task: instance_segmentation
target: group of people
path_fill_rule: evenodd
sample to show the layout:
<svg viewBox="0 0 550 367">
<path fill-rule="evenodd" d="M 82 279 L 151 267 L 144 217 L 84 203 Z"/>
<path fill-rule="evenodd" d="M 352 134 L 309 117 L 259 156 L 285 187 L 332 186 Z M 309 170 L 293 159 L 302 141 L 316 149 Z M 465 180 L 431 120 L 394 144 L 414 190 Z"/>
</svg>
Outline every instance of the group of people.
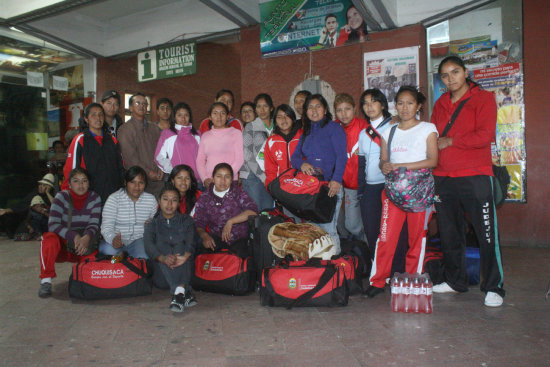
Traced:
<svg viewBox="0 0 550 367">
<path fill-rule="evenodd" d="M 285 103 L 275 107 L 269 94 L 259 93 L 253 101 L 241 105 L 242 122 L 231 115 L 234 99 L 232 92 L 224 89 L 217 94 L 204 120 L 195 129 L 190 106 L 182 102 L 174 105 L 167 99 L 159 100 L 166 105 L 167 124 L 148 122 L 145 116 L 148 104 L 145 95 L 138 93 L 130 98 L 131 119 L 114 127 L 106 119 L 105 102 L 121 103 L 117 92 L 111 90 L 103 95 L 102 104 L 92 103 L 85 108 L 80 134 L 72 141 L 65 166 L 65 181 L 52 203 L 49 218 L 49 232 L 44 234 L 41 246 L 41 297 L 50 295 L 55 261 L 79 260 L 94 253 L 94 245 L 104 254 L 113 255 L 125 250 L 131 256 L 152 259 L 155 265 L 154 285 L 171 290 L 171 310 L 178 311 L 197 303 L 189 285 L 192 269 L 192 258 L 195 252 L 229 248 L 240 256 L 247 256 L 247 218 L 275 205 L 268 184 L 286 169 L 293 168 L 327 181 L 330 196 L 338 198 L 332 222 L 317 224 L 331 235 L 336 251 L 340 253 L 339 218 L 351 236 L 368 243 L 373 264 L 365 297 L 373 297 L 382 292 L 390 274 L 397 247 L 407 250 L 402 256 L 407 273 L 422 272 L 427 230 L 435 199 L 445 265 L 445 283 L 434 286 L 434 292 L 463 292 L 467 290 L 465 264 L 464 213 L 468 214 L 480 242 L 481 252 L 482 291 L 486 292 L 485 305 L 500 306 L 503 300 L 502 269 L 493 197 L 490 146 L 495 134 L 496 108 L 494 97 L 468 78 L 467 71 L 459 57 L 448 57 L 439 65 L 439 72 L 449 91 L 436 102 L 431 122 L 420 121 L 417 116 L 425 103 L 425 97 L 414 87 L 402 86 L 395 95 L 397 116 L 390 116 L 386 96 L 379 89 L 367 89 L 360 95 L 359 108 L 364 118 L 356 116 L 354 98 L 346 93 L 337 94 L 334 102 L 335 120 L 324 97 L 304 90 L 295 95 L 293 108 Z M 404 210 L 387 195 L 385 188 L 389 178 L 404 171 L 425 174 L 432 181 L 432 197 L 419 200 L 413 211 Z M 450 129 L 444 130 L 451 119 L 456 120 Z"/>
</svg>

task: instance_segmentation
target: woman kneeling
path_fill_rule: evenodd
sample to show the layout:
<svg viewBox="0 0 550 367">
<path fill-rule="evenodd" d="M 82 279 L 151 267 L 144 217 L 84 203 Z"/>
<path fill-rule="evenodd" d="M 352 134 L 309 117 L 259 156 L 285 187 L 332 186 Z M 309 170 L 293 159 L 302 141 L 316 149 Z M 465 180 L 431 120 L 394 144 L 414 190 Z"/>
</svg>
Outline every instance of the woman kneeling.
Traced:
<svg viewBox="0 0 550 367">
<path fill-rule="evenodd" d="M 197 304 L 189 286 L 193 270 L 193 261 L 192 256 L 195 251 L 194 246 L 194 221 L 189 215 L 178 213 L 180 198 L 178 190 L 169 183 L 161 192 L 159 198 L 159 211 L 152 221 L 146 225 L 144 235 L 145 249 L 149 258 L 154 260 L 153 284 L 159 288 L 164 289 L 169 288 L 172 296 L 170 310 L 176 312 L 183 312 L 185 307 L 190 307 Z"/>
<path fill-rule="evenodd" d="M 203 247 L 201 251 L 228 248 L 239 256 L 244 258 L 248 256 L 247 240 L 248 236 L 248 229 L 247 220 L 250 215 L 257 215 L 257 206 L 244 190 L 239 187 L 237 183 L 233 181 L 234 173 L 230 165 L 226 163 L 218 163 L 213 170 L 213 180 L 208 189 L 198 200 L 195 207 L 195 219 L 197 231 L 201 238 Z"/>
</svg>

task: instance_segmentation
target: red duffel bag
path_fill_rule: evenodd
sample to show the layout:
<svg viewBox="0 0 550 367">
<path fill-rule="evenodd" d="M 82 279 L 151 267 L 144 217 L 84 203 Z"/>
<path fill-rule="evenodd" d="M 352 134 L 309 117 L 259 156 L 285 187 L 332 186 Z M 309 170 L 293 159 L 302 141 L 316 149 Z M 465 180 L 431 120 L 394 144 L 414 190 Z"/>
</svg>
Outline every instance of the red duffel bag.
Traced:
<svg viewBox="0 0 550 367">
<path fill-rule="evenodd" d="M 146 259 L 139 259 L 131 257 L 127 257 L 116 263 L 111 263 L 111 256 L 98 255 L 96 260 L 87 259 L 82 262 L 73 264 L 72 273 L 69 280 L 69 293 L 70 297 L 88 300 L 105 299 L 129 297 L 148 295 L 152 294 L 152 271 L 148 268 Z"/>
<path fill-rule="evenodd" d="M 283 306 L 289 309 L 296 306 L 346 306 L 349 298 L 349 292 L 344 267 L 330 261 L 321 261 L 317 259 L 311 259 L 307 261 L 291 261 L 286 258 L 275 266 L 263 269 L 262 282 L 260 290 L 261 304 L 265 306 Z"/>
<path fill-rule="evenodd" d="M 275 179 L 268 185 L 269 193 L 287 209 L 295 215 L 301 218 L 317 223 L 327 223 L 331 222 L 335 211 L 337 199 L 337 196 L 329 197 L 328 194 L 329 190 L 327 182 L 321 181 L 316 177 L 304 174 L 300 171 L 291 168 L 285 171 Z"/>
<path fill-rule="evenodd" d="M 253 271 L 251 267 L 251 256 L 244 259 L 225 249 L 218 252 L 212 252 L 199 254 L 195 258 L 195 273 L 191 283 L 194 289 L 211 292 L 238 295 L 243 295 L 253 290 L 255 279 Z"/>
</svg>

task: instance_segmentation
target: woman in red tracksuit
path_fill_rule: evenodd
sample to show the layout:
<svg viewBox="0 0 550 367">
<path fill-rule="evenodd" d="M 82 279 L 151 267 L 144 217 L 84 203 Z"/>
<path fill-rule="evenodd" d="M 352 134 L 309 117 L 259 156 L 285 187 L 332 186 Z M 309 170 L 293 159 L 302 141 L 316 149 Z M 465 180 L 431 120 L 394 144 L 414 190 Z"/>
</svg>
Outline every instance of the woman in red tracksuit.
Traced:
<svg viewBox="0 0 550 367">
<path fill-rule="evenodd" d="M 267 139 L 264 150 L 264 160 L 266 177 L 265 184 L 267 188 L 269 183 L 282 173 L 291 167 L 291 157 L 297 145 L 302 134 L 302 130 L 296 120 L 296 116 L 292 108 L 286 104 L 281 104 L 276 108 L 274 113 L 275 119 L 275 125 L 272 135 Z"/>
<path fill-rule="evenodd" d="M 357 189 L 358 189 L 358 169 L 359 135 L 367 126 L 366 120 L 359 118 L 355 116 L 355 103 L 352 97 L 346 93 L 341 93 L 336 96 L 334 102 L 334 110 L 337 118 L 336 122 L 340 123 L 346 134 L 347 146 L 347 161 L 343 177 L 344 195 L 344 215 L 343 219 L 345 229 L 356 239 L 364 241 L 366 240 L 365 232 L 363 228 L 360 206 Z"/>
<path fill-rule="evenodd" d="M 502 262 L 499 243 L 496 213 L 492 189 L 493 178 L 491 150 L 491 144 L 495 139 L 497 111 L 495 97 L 489 92 L 483 90 L 468 78 L 468 72 L 460 58 L 453 56 L 445 58 L 440 64 L 438 72 L 449 91 L 441 96 L 435 104 L 431 120 L 436 126 L 441 135 L 459 105 L 466 101 L 446 135 L 438 138 L 439 162 L 433 173 L 435 180 L 435 192 L 439 199 L 435 203 L 438 216 L 438 222 L 442 245 L 445 282 L 434 286 L 433 291 L 437 293 L 456 292 L 467 292 L 468 286 L 465 259 L 465 214 L 467 213 L 472 223 L 480 248 L 481 291 L 486 293 L 485 306 L 497 307 L 502 305 L 504 296 Z"/>
</svg>

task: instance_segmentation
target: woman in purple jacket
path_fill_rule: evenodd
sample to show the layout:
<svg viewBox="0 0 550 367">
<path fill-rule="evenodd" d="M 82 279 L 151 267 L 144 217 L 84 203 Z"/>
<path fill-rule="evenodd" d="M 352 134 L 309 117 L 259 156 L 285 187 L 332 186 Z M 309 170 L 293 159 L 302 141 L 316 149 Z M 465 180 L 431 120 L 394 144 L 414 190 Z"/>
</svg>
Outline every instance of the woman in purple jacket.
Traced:
<svg viewBox="0 0 550 367">
<path fill-rule="evenodd" d="M 247 240 L 248 236 L 248 228 L 247 221 L 248 217 L 257 215 L 258 209 L 255 203 L 241 187 L 233 181 L 234 171 L 228 163 L 218 163 L 213 170 L 213 182 L 195 204 L 195 223 L 198 233 L 202 240 L 203 248 L 199 248 L 199 252 L 210 250 L 229 249 L 239 256 L 244 258 L 248 256 Z"/>
<path fill-rule="evenodd" d="M 315 94 L 307 97 L 304 103 L 302 120 L 303 126 L 303 133 L 291 158 L 292 167 L 301 171 L 305 174 L 318 176 L 322 176 L 324 181 L 329 181 L 329 196 L 337 196 L 336 210 L 331 223 L 315 223 L 331 235 L 336 246 L 336 254 L 340 253 L 340 241 L 336 228 L 343 195 L 342 180 L 347 160 L 347 142 L 345 133 L 341 125 L 333 121 L 326 99 L 321 94 Z"/>
</svg>

